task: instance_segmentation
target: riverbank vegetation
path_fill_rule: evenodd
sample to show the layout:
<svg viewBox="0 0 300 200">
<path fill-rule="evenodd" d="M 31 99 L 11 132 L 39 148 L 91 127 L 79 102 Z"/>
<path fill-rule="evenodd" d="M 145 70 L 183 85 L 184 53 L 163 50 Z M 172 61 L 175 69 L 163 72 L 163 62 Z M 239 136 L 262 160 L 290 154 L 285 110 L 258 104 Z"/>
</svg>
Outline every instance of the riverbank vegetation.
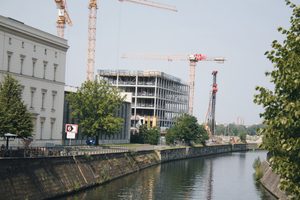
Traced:
<svg viewBox="0 0 300 200">
<path fill-rule="evenodd" d="M 255 171 L 255 173 L 254 178 L 257 182 L 261 180 L 261 179 L 264 175 L 263 171 L 258 168 L 262 165 L 262 162 L 260 158 L 261 157 L 257 157 L 254 161 L 252 166 Z"/>
<path fill-rule="evenodd" d="M 273 49 L 264 53 L 274 66 L 274 71 L 264 73 L 271 77 L 270 82 L 276 86 L 273 92 L 263 87 L 256 86 L 255 89 L 260 93 L 254 95 L 254 104 L 262 105 L 265 111 L 259 115 L 264 119 L 263 123 L 267 127 L 259 132 L 264 135 L 263 141 L 266 150 L 270 151 L 274 155 L 269 159 L 270 165 L 274 171 L 282 177 L 279 185 L 280 189 L 286 191 L 288 195 L 295 196 L 298 200 L 300 196 L 300 137 L 299 131 L 300 129 L 300 46 L 300 6 L 297 6 L 290 1 L 286 0 L 286 4 L 294 10 L 290 20 L 291 25 L 288 31 L 280 26 L 277 30 L 287 37 L 281 45 L 277 40 L 273 41 L 271 45 Z"/>
<path fill-rule="evenodd" d="M 22 91 L 20 81 L 14 78 L 12 74 L 6 72 L 3 76 L 4 80 L 0 82 L 0 137 L 4 137 L 4 133 L 9 133 L 18 135 L 20 137 L 25 139 L 24 142 L 28 142 L 32 136 L 33 136 L 34 126 L 32 122 L 32 116 L 27 106 L 22 99 Z M 26 138 L 30 138 L 27 141 Z"/>
<path fill-rule="evenodd" d="M 191 115 L 185 114 L 183 114 L 174 120 L 175 124 L 174 126 L 167 130 L 166 136 L 166 144 L 170 144 L 169 145 L 173 144 L 177 141 L 181 141 L 185 143 L 189 146 L 193 143 L 190 142 L 194 141 L 192 142 L 198 144 L 206 145 L 206 140 L 210 139 L 207 132 L 203 125 L 199 125 L 196 117 Z"/>
<path fill-rule="evenodd" d="M 147 124 L 144 124 L 139 127 L 139 133 L 131 133 L 130 142 L 131 143 L 147 144 L 156 145 L 158 144 L 160 133 L 160 128 L 158 127 L 148 127 Z"/>
<path fill-rule="evenodd" d="M 215 134 L 218 135 L 224 135 L 235 136 L 239 136 L 241 133 L 246 132 L 247 135 L 252 135 L 250 136 L 259 135 L 259 134 L 257 131 L 257 130 L 266 128 L 264 124 L 253 125 L 249 127 L 242 125 L 229 124 L 229 125 L 225 127 L 226 126 L 222 125 L 216 126 Z M 226 127 L 226 132 L 225 130 Z"/>
<path fill-rule="evenodd" d="M 120 117 L 116 117 L 116 113 L 119 107 L 123 105 L 125 97 L 121 97 L 121 90 L 117 88 L 110 88 L 110 84 L 105 80 L 101 78 L 99 82 L 97 76 L 94 81 L 86 80 L 76 92 L 67 95 L 67 100 L 70 105 L 71 110 L 72 108 L 71 118 L 76 118 L 78 126 L 81 127 L 82 134 L 91 137 L 96 137 L 96 145 L 98 145 L 99 137 L 99 133 L 110 136 L 120 131 L 123 125 L 124 120 Z"/>
</svg>

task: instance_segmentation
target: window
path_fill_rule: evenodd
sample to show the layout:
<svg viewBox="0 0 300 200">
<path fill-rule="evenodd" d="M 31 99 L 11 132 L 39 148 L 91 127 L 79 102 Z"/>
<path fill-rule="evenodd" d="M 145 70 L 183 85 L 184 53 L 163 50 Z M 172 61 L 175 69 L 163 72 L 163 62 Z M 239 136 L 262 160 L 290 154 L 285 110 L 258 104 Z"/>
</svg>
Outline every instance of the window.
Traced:
<svg viewBox="0 0 300 200">
<path fill-rule="evenodd" d="M 53 139 L 53 135 L 54 129 L 55 118 L 51 118 L 51 122 L 50 133 L 50 139 L 52 140 Z"/>
<path fill-rule="evenodd" d="M 10 67 L 11 55 L 8 55 L 8 60 L 7 69 L 8 73 L 10 71 Z"/>
<path fill-rule="evenodd" d="M 47 55 L 47 49 L 45 49 L 44 52 L 45 55 Z"/>
<path fill-rule="evenodd" d="M 42 109 L 44 109 L 44 103 L 45 97 L 45 93 L 42 93 Z"/>
<path fill-rule="evenodd" d="M 24 48 L 24 42 L 22 42 L 22 48 Z"/>
<path fill-rule="evenodd" d="M 46 61 L 42 62 L 44 63 L 44 68 L 43 75 L 43 79 L 45 79 L 46 71 L 46 67 L 48 62 Z"/>
<path fill-rule="evenodd" d="M 30 108 L 33 108 L 33 101 L 34 95 L 34 91 L 31 91 L 31 104 Z"/>
<path fill-rule="evenodd" d="M 52 91 L 52 111 L 55 111 L 55 99 L 57 92 L 56 91 Z"/>
<path fill-rule="evenodd" d="M 47 90 L 46 89 L 42 89 L 42 104 L 41 109 L 44 110 L 46 109 L 44 107 L 45 103 L 45 97 Z"/>
<path fill-rule="evenodd" d="M 41 126 L 40 127 L 40 138 L 42 141 L 43 137 L 43 133 L 45 121 L 46 118 L 44 117 L 40 117 L 40 122 Z"/>
<path fill-rule="evenodd" d="M 53 128 L 54 124 L 55 123 L 51 122 L 51 126 L 50 135 L 50 139 L 53 139 Z"/>
<path fill-rule="evenodd" d="M 31 94 L 31 99 L 30 108 L 33 109 L 34 109 L 33 104 L 34 106 L 34 94 L 36 90 L 36 88 L 32 87 L 30 88 Z"/>
<path fill-rule="evenodd" d="M 33 49 L 34 52 L 36 52 L 36 46 L 34 46 Z"/>
<path fill-rule="evenodd" d="M 9 39 L 9 43 L 11 46 L 12 42 L 12 39 L 10 37 Z"/>
<path fill-rule="evenodd" d="M 32 63 L 33 61 L 32 66 L 32 75 L 34 78 L 35 68 L 35 67 L 37 59 L 33 58 L 32 59 Z"/>
<path fill-rule="evenodd" d="M 23 85 L 20 86 L 21 90 L 22 95 L 23 94 L 25 86 Z"/>
<path fill-rule="evenodd" d="M 20 73 L 21 74 L 23 74 L 23 68 L 24 60 L 26 56 L 24 55 L 20 55 L 21 60 Z"/>
<path fill-rule="evenodd" d="M 54 74 L 53 81 L 56 81 L 56 74 L 58 65 L 56 64 L 54 64 Z"/>
<path fill-rule="evenodd" d="M 57 58 L 57 52 L 55 52 L 55 58 Z"/>
<path fill-rule="evenodd" d="M 6 59 L 8 59 L 7 62 L 7 71 L 9 72 L 10 71 L 11 59 L 13 52 L 7 51 L 8 58 Z"/>
<path fill-rule="evenodd" d="M 44 123 L 42 120 L 41 124 L 40 137 L 41 141 L 42 139 L 43 131 L 43 127 Z"/>
</svg>

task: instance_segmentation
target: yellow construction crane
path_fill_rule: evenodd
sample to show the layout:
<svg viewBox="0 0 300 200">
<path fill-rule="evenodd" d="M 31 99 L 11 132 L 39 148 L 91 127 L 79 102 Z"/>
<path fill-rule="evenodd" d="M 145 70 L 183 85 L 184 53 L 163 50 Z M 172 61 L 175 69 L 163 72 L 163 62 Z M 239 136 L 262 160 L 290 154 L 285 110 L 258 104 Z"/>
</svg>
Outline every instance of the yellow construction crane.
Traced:
<svg viewBox="0 0 300 200">
<path fill-rule="evenodd" d="M 208 59 L 206 55 L 198 54 L 169 54 L 149 53 L 135 53 L 131 54 L 123 54 L 121 58 L 136 59 L 147 59 L 166 60 L 171 61 L 173 60 L 190 61 L 189 85 L 190 86 L 189 101 L 189 114 L 193 116 L 193 112 L 194 92 L 195 74 L 195 70 L 196 62 L 201 61 L 215 61 L 218 63 L 224 63 L 225 59 L 223 58 L 209 58 Z"/>
<path fill-rule="evenodd" d="M 54 0 L 56 4 L 56 8 L 57 8 L 59 12 L 58 13 L 58 19 L 56 23 L 57 29 L 57 36 L 63 38 L 64 38 L 64 31 L 65 25 L 66 23 L 70 25 L 70 26 L 74 26 L 73 25 L 69 16 L 68 13 L 65 8 L 66 6 L 66 1 L 64 0 Z"/>
<path fill-rule="evenodd" d="M 95 57 L 96 34 L 96 29 L 97 9 L 97 0 L 90 0 L 89 9 L 89 18 L 88 33 L 87 62 L 86 75 L 86 79 L 91 81 L 94 79 Z M 131 2 L 158 8 L 165 9 L 177 12 L 177 10 L 175 6 L 171 6 L 163 4 L 145 0 L 118 0 L 122 2 L 125 1 Z"/>
</svg>

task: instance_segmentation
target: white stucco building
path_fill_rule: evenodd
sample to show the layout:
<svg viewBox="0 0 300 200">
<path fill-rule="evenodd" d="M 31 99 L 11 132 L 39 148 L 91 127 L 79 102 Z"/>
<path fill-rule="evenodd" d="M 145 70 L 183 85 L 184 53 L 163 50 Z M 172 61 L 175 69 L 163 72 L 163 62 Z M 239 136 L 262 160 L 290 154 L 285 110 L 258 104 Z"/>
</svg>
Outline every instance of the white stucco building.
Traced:
<svg viewBox="0 0 300 200">
<path fill-rule="evenodd" d="M 69 47 L 66 40 L 29 26 L 23 23 L 0 15 L 0 81 L 3 81 L 3 74 L 7 71 L 12 74 L 21 82 L 23 93 L 23 99 L 32 113 L 33 121 L 35 126 L 34 139 L 30 146 L 44 146 L 54 144 L 61 144 L 62 137 L 64 93 L 65 79 L 65 75 L 66 53 Z M 21 140 L 16 139 L 10 142 L 10 146 L 22 146 Z"/>
</svg>

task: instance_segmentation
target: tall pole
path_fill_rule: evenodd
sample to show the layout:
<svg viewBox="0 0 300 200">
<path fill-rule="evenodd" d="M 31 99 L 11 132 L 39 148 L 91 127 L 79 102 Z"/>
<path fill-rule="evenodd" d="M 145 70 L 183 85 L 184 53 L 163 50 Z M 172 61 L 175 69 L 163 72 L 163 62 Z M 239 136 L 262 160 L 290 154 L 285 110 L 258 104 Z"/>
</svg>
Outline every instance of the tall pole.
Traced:
<svg viewBox="0 0 300 200">
<path fill-rule="evenodd" d="M 218 71 L 214 71 L 212 72 L 213 78 L 213 87 L 212 102 L 212 118 L 211 131 L 212 135 L 215 135 L 215 115 L 216 99 L 216 92 L 218 91 L 216 82 L 216 78 Z"/>
<path fill-rule="evenodd" d="M 193 115 L 193 108 L 194 96 L 194 92 L 195 76 L 195 72 L 196 60 L 190 60 L 190 66 L 189 81 L 189 85 L 190 89 L 189 94 L 189 114 L 192 115 Z"/>
<path fill-rule="evenodd" d="M 96 35 L 96 29 L 97 9 L 97 0 L 90 0 L 89 9 L 89 15 L 88 34 L 88 44 L 87 49 L 88 47 L 87 54 L 87 60 L 86 75 L 86 79 L 92 81 L 94 80 L 94 76 L 95 60 L 95 55 Z"/>
</svg>

